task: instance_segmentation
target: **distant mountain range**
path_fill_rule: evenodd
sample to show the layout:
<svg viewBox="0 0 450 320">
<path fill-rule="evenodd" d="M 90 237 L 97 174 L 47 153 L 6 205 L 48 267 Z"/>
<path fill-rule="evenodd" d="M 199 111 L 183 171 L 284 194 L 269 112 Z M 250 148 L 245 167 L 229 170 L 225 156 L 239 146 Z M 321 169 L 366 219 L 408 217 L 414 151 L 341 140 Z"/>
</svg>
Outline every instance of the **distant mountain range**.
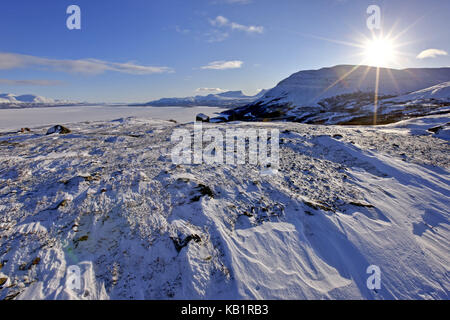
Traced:
<svg viewBox="0 0 450 320">
<path fill-rule="evenodd" d="M 149 106 L 212 106 L 235 107 L 245 105 L 250 103 L 262 97 L 267 91 L 262 89 L 259 93 L 253 96 L 249 96 L 245 95 L 242 91 L 229 91 L 217 94 L 211 94 L 204 96 L 199 95 L 190 97 L 178 98 L 163 98 L 158 100 L 152 101 L 142 104 L 134 104 L 132 105 Z"/>
<path fill-rule="evenodd" d="M 165 98 L 140 104 L 127 104 L 130 106 L 202 106 L 229 107 L 236 107 L 246 105 L 262 97 L 268 90 L 261 90 L 259 93 L 253 96 L 247 96 L 241 91 L 229 91 L 217 94 L 211 94 L 204 96 L 199 95 L 191 97 L 179 98 Z M 93 104 L 91 103 L 83 103 L 66 100 L 59 100 L 31 94 L 21 95 L 17 95 L 9 93 L 0 94 L 0 108 L 19 108 L 68 105 L 78 105 Z M 97 104 L 104 104 L 102 103 L 94 103 Z M 127 105 L 122 103 L 120 105 Z"/>
<path fill-rule="evenodd" d="M 53 99 L 35 95 L 28 94 L 26 95 L 16 95 L 8 93 L 4 93 L 6 94 L 0 94 L 0 103 L 54 103 L 55 101 Z"/>
<path fill-rule="evenodd" d="M 240 120 L 249 121 L 272 120 L 281 120 L 321 124 L 357 124 L 388 123 L 414 116 L 418 116 L 438 112 L 447 112 L 450 107 L 450 68 L 421 68 L 400 70 L 365 66 L 339 65 L 329 68 L 324 68 L 317 70 L 300 71 L 283 80 L 275 87 L 251 103 L 225 112 L 213 121 L 223 121 Z M 375 110 L 375 92 L 377 92 L 377 107 Z"/>
<path fill-rule="evenodd" d="M 30 94 L 21 95 L 17 95 L 9 93 L 0 94 L 0 108 L 11 107 L 16 107 L 20 108 L 32 106 L 55 105 L 77 104 L 79 103 L 71 101 L 65 100 L 57 100 L 41 96 Z"/>
<path fill-rule="evenodd" d="M 141 104 L 128 104 L 132 106 L 209 106 L 231 108 L 210 121 L 216 122 L 240 120 L 241 121 L 290 121 L 314 124 L 383 124 L 425 115 L 450 112 L 450 68 L 425 68 L 395 69 L 348 65 L 340 65 L 332 67 L 298 72 L 283 80 L 270 90 L 263 90 L 253 96 L 247 96 L 241 91 L 229 91 L 221 93 L 180 98 L 165 98 Z M 36 95 L 0 94 L 0 109 L 9 108 L 23 108 L 49 106 L 82 105 L 87 104 L 62 100 L 56 100 Z"/>
</svg>

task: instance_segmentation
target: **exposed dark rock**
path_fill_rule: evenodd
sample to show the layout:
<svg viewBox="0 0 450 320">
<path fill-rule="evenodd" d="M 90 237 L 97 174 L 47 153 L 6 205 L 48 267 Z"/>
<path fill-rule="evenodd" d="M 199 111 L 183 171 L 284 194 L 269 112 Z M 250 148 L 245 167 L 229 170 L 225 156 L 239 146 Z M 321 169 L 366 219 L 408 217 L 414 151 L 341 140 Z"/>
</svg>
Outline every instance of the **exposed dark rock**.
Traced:
<svg viewBox="0 0 450 320">
<path fill-rule="evenodd" d="M 83 241 L 87 241 L 88 239 L 88 235 L 85 235 L 76 240 L 78 242 Z"/>
<path fill-rule="evenodd" d="M 60 209 L 58 208 L 63 207 L 67 206 L 67 205 L 69 201 L 65 199 L 63 200 L 59 203 L 58 204 L 56 207 L 56 209 Z"/>
<path fill-rule="evenodd" d="M 330 207 L 326 205 L 317 203 L 304 200 L 303 203 L 313 209 L 317 210 L 321 209 L 325 211 L 332 211 L 334 210 Z"/>
<path fill-rule="evenodd" d="M 41 260 L 40 257 L 37 257 L 32 261 L 31 265 L 35 265 L 39 264 L 40 260 Z"/>
<path fill-rule="evenodd" d="M 356 202 L 351 201 L 353 202 L 348 203 L 352 205 L 361 207 L 374 208 L 374 206 L 370 204 L 366 203 Z"/>
<path fill-rule="evenodd" d="M 49 128 L 46 134 L 46 135 L 55 134 L 55 133 L 60 134 L 67 134 L 71 132 L 71 130 L 61 125 L 56 125 L 50 128 Z"/>
<path fill-rule="evenodd" d="M 214 198 L 214 194 L 210 187 L 207 186 L 202 184 L 199 184 L 195 189 L 200 192 L 200 195 L 197 195 L 192 198 L 191 199 L 192 202 L 199 201 L 201 197 L 206 195 L 212 198 Z"/>
<path fill-rule="evenodd" d="M 181 240 L 180 238 L 171 238 L 174 244 L 177 251 L 178 252 L 180 252 L 182 248 L 183 248 L 188 245 L 188 243 L 192 240 L 196 242 L 197 243 L 201 242 L 201 237 L 196 234 L 190 234 L 192 235 L 188 235 L 185 239 Z"/>
<path fill-rule="evenodd" d="M 5 299 L 5 301 L 12 300 L 16 297 L 21 293 L 21 291 L 17 291 L 17 292 L 11 294 L 5 297 L 4 301 Z"/>
<path fill-rule="evenodd" d="M 435 134 L 439 133 L 439 130 L 440 132 L 443 128 L 443 126 L 436 126 L 438 127 L 429 128 L 427 131 L 431 132 Z"/>
<path fill-rule="evenodd" d="M 210 117 L 202 113 L 200 113 L 196 115 L 196 121 L 204 122 L 208 122 L 210 121 Z"/>
</svg>

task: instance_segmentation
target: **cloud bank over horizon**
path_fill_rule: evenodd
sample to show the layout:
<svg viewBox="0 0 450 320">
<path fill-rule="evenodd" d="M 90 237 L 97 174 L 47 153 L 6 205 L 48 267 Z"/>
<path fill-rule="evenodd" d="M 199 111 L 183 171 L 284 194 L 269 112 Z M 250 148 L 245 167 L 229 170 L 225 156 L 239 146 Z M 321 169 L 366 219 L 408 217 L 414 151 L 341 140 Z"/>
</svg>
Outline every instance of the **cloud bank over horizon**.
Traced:
<svg viewBox="0 0 450 320">
<path fill-rule="evenodd" d="M 63 82 L 61 81 L 55 80 L 35 79 L 18 80 L 16 79 L 8 79 L 0 78 L 0 84 L 4 85 L 13 86 L 54 86 L 63 84 Z"/>
<path fill-rule="evenodd" d="M 12 53 L 0 52 L 0 70 L 7 70 L 21 68 L 32 68 L 43 69 L 62 72 L 73 73 L 88 74 L 90 75 L 101 74 L 108 71 L 138 75 L 145 75 L 159 73 L 164 73 L 175 72 L 172 68 L 166 67 L 137 65 L 133 62 L 120 63 L 114 62 L 110 62 L 97 59 L 87 58 L 89 59 L 51 59 L 28 55 Z"/>
<path fill-rule="evenodd" d="M 226 92 L 227 90 L 220 88 L 214 88 L 200 87 L 202 88 L 198 88 L 194 91 L 197 93 L 204 94 L 216 94 Z"/>
</svg>

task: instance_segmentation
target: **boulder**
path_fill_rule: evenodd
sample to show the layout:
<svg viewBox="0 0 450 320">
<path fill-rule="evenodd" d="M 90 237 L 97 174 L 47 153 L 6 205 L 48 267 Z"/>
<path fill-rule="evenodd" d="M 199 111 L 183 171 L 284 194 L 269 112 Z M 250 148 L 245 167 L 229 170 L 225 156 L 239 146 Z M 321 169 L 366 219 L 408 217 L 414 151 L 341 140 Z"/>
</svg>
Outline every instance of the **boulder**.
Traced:
<svg viewBox="0 0 450 320">
<path fill-rule="evenodd" d="M 202 113 L 200 113 L 196 115 L 196 121 L 204 122 L 208 122 L 210 121 L 210 117 Z"/>
<path fill-rule="evenodd" d="M 61 125 L 56 125 L 50 128 L 49 128 L 46 134 L 48 135 L 57 133 L 58 134 L 67 134 L 71 132 L 71 130 Z"/>
</svg>

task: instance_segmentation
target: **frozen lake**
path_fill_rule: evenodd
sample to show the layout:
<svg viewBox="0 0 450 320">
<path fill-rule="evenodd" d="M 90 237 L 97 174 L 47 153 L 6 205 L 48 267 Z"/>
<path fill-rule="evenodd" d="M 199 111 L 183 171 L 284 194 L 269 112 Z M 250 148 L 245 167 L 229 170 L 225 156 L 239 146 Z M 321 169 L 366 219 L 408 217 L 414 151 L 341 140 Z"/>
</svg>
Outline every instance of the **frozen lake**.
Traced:
<svg viewBox="0 0 450 320">
<path fill-rule="evenodd" d="M 34 108 L 12 109 L 0 109 L 0 130 L 18 130 L 23 127 L 33 127 L 45 125 L 60 124 L 75 122 L 90 121 L 112 120 L 123 117 L 130 117 L 151 118 L 165 120 L 173 119 L 181 123 L 194 122 L 196 114 L 203 113 L 209 116 L 214 116 L 218 113 L 227 109 L 216 107 L 142 107 L 120 106 L 74 106 L 72 107 L 52 107 Z"/>
</svg>

